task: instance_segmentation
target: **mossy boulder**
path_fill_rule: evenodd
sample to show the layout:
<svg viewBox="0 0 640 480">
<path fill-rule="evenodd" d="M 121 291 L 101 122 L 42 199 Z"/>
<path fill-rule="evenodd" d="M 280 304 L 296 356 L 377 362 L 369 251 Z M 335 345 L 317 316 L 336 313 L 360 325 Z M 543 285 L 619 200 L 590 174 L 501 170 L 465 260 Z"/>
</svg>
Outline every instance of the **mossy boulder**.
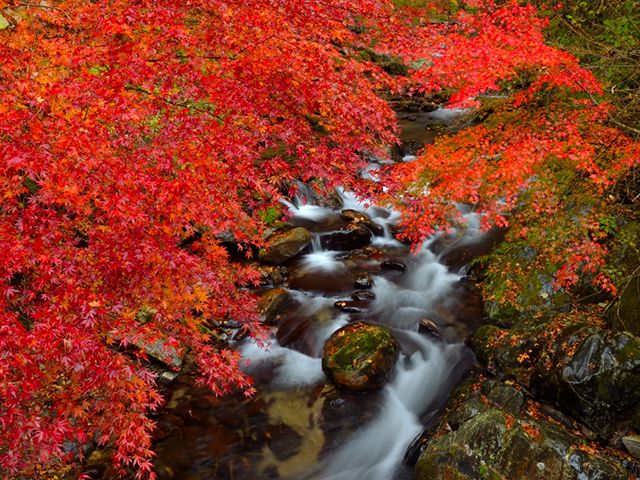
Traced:
<svg viewBox="0 0 640 480">
<path fill-rule="evenodd" d="M 349 222 L 354 225 L 362 225 L 368 229 L 373 233 L 380 236 L 384 234 L 384 230 L 383 227 L 377 224 L 367 215 L 362 212 L 351 209 L 345 209 L 341 211 L 341 217 L 345 220 Z"/>
<path fill-rule="evenodd" d="M 370 229 L 362 223 L 356 222 L 351 222 L 340 229 L 330 233 L 326 234 L 321 237 L 321 244 L 324 249 L 341 251 L 352 250 L 363 248 L 370 244 L 372 237 L 372 233 Z"/>
<path fill-rule="evenodd" d="M 357 322 L 348 325 L 334 332 L 325 344 L 322 357 L 322 368 L 329 379 L 337 385 L 353 391 L 368 391 L 380 389 L 390 377 L 399 354 L 399 344 L 387 328 Z"/>
<path fill-rule="evenodd" d="M 267 239 L 267 244 L 259 253 L 259 259 L 264 262 L 274 264 L 281 264 L 294 257 L 310 244 L 312 239 L 312 234 L 304 228 L 297 227 L 290 230 L 275 233 Z"/>
<path fill-rule="evenodd" d="M 545 324 L 530 328 L 506 329 L 491 325 L 485 325 L 479 328 L 471 338 L 470 344 L 480 361 L 487 365 L 488 369 L 500 377 L 514 379 L 524 385 L 528 385 L 535 364 L 539 359 L 544 339 L 539 335 L 539 331 L 545 329 Z"/>
<path fill-rule="evenodd" d="M 609 479 L 618 480 L 629 478 L 619 458 L 613 452 L 585 443 L 584 439 L 574 433 L 573 425 L 566 426 L 536 413 L 543 407 L 538 403 L 527 399 L 516 386 L 474 375 L 453 396 L 436 433 L 426 444 L 416 465 L 415 480 L 525 479 L 540 480 Z"/>
<path fill-rule="evenodd" d="M 500 245 L 488 258 L 485 268 L 487 276 L 482 286 L 486 316 L 490 323 L 502 326 L 512 326 L 531 318 L 546 316 L 570 310 L 571 304 L 569 295 L 563 290 L 554 288 L 554 276 L 558 266 L 549 262 L 542 268 L 538 267 L 540 253 L 525 242 L 511 240 Z"/>
</svg>

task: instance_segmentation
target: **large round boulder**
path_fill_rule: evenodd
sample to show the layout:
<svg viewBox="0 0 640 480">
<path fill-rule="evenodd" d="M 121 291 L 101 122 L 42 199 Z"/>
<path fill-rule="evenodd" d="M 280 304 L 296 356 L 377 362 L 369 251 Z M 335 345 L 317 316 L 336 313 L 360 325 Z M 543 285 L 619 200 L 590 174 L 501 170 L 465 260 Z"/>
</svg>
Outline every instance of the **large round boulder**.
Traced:
<svg viewBox="0 0 640 480">
<path fill-rule="evenodd" d="M 367 391 L 376 390 L 382 387 L 390 377 L 399 354 L 399 344 L 387 328 L 357 322 L 348 325 L 334 332 L 325 344 L 322 357 L 322 368 L 329 379 L 336 384 L 353 391 Z"/>
</svg>

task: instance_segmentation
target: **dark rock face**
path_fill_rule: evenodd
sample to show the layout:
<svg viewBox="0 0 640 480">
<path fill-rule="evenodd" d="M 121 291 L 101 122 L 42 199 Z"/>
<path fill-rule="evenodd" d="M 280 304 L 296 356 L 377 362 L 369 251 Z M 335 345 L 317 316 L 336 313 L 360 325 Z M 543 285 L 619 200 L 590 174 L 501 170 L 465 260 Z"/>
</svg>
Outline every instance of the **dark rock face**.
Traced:
<svg viewBox="0 0 640 480">
<path fill-rule="evenodd" d="M 563 338 L 565 342 L 555 345 L 552 358 L 553 366 L 549 369 L 540 366 L 536 370 L 532 379 L 532 389 L 543 398 L 549 400 L 582 421 L 589 427 L 605 438 L 611 438 L 617 429 L 640 425 L 640 340 L 627 333 L 612 333 L 594 330 L 590 332 L 581 331 Z M 576 353 L 568 354 L 563 344 L 567 346 Z"/>
<path fill-rule="evenodd" d="M 372 291 L 368 290 L 361 290 L 354 292 L 351 296 L 355 301 L 362 302 L 368 302 L 374 300 L 376 297 L 374 293 Z"/>
<path fill-rule="evenodd" d="M 334 308 L 338 309 L 343 312 L 348 313 L 361 313 L 366 305 L 365 303 L 354 301 L 346 301 L 343 300 L 334 302 Z"/>
<path fill-rule="evenodd" d="M 456 393 L 450 403 L 451 407 L 441 422 L 441 428 L 427 443 L 416 465 L 416 480 L 518 479 L 545 480 L 595 479 L 622 480 L 629 477 L 620 460 L 605 449 L 594 454 L 594 448 L 585 446 L 583 438 L 575 435 L 572 430 L 538 415 L 531 415 L 541 407 L 538 403 L 526 400 L 522 392 L 511 385 L 477 376 L 470 379 Z"/>
<path fill-rule="evenodd" d="M 341 229 L 325 235 L 321 239 L 321 244 L 324 249 L 341 251 L 358 249 L 367 246 L 371 242 L 372 232 L 365 226 L 358 223 L 351 223 Z"/>
<path fill-rule="evenodd" d="M 357 322 L 348 325 L 336 331 L 325 344 L 322 357 L 322 369 L 330 380 L 340 386 L 353 391 L 367 391 L 380 389 L 386 383 L 392 371 L 399 354 L 399 347 L 398 343 L 389 330 L 383 327 Z"/>
<path fill-rule="evenodd" d="M 345 268 L 340 268 L 325 271 L 312 269 L 300 264 L 294 264 L 289 270 L 289 288 L 311 291 L 319 291 L 331 293 L 337 293 L 350 291 L 353 287 L 354 277 L 351 271 Z"/>
<path fill-rule="evenodd" d="M 260 260 L 267 263 L 280 264 L 285 262 L 299 253 L 310 244 L 312 237 L 311 233 L 302 227 L 297 227 L 287 231 L 275 233 L 268 238 L 266 247 L 260 251 L 259 256 Z"/>
<path fill-rule="evenodd" d="M 442 339 L 442 335 L 439 329 L 436 324 L 432 320 L 428 319 L 422 319 L 419 321 L 418 328 L 419 332 L 430 336 L 436 339 Z"/>
<path fill-rule="evenodd" d="M 616 431 L 640 426 L 640 340 L 628 333 L 613 333 L 577 324 L 563 325 L 558 335 L 545 341 L 544 332 L 550 327 L 543 324 L 536 327 L 524 327 L 508 330 L 488 325 L 479 329 L 472 339 L 472 344 L 479 358 L 488 365 L 489 369 L 506 378 L 512 378 L 531 389 L 538 397 L 552 403 L 584 424 L 604 438 L 611 438 Z"/>
<path fill-rule="evenodd" d="M 406 271 L 406 267 L 404 264 L 397 260 L 389 259 L 390 260 L 385 260 L 381 262 L 380 267 L 384 270 L 392 270 L 401 272 L 405 272 Z"/>
</svg>

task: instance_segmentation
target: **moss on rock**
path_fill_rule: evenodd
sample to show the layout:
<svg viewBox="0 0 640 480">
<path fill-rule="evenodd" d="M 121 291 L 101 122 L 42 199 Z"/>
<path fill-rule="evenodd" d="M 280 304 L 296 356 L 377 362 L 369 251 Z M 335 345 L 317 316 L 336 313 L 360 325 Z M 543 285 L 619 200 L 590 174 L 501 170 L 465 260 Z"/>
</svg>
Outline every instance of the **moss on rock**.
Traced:
<svg viewBox="0 0 640 480">
<path fill-rule="evenodd" d="M 513 479 L 550 480 L 576 480 L 581 478 L 617 480 L 627 479 L 628 475 L 616 453 L 585 444 L 584 438 L 575 434 L 573 430 L 539 414 L 540 404 L 526 399 L 522 392 L 513 386 L 498 381 L 476 376 L 470 378 L 454 395 L 435 435 L 427 444 L 416 465 L 415 480 L 509 480 Z M 455 418 L 460 411 L 476 412 L 465 419 Z"/>
<path fill-rule="evenodd" d="M 346 326 L 336 331 L 325 344 L 322 359 L 322 368 L 329 379 L 338 385 L 354 391 L 364 391 L 380 389 L 386 382 L 392 371 L 399 354 L 399 345 L 389 330 L 383 327 L 357 322 Z"/>
</svg>

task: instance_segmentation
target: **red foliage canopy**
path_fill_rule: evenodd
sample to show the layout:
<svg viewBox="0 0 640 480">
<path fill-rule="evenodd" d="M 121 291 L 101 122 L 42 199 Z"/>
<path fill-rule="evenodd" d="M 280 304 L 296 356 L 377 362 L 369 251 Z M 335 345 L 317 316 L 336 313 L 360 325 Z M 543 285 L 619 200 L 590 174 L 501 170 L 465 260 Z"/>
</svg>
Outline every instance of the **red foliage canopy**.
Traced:
<svg viewBox="0 0 640 480">
<path fill-rule="evenodd" d="M 206 384 L 218 394 L 238 386 L 250 392 L 249 380 L 239 371 L 235 352 L 215 349 L 202 326 L 206 320 L 231 317 L 255 335 L 259 329 L 254 299 L 240 288 L 257 280 L 255 271 L 231 263 L 215 238 L 231 232 L 239 242 L 260 243 L 263 228 L 257 212 L 277 204 L 281 193 L 295 179 L 321 178 L 332 184 L 352 185 L 363 162 L 360 151 L 376 151 L 393 140 L 393 112 L 373 91 L 383 77 L 336 47 L 356 37 L 347 27 L 355 17 L 377 15 L 378 2 L 250 0 L 229 5 L 224 2 L 99 2 L 69 1 L 11 5 L 0 1 L 0 13 L 14 25 L 0 32 L 0 185 L 0 353 L 0 415 L 3 433 L 0 442 L 0 468 L 8 473 L 64 454 L 64 441 L 114 443 L 117 463 L 134 465 L 142 475 L 149 472 L 151 421 L 145 415 L 160 403 L 154 379 L 141 362 L 120 351 L 126 344 L 152 344 L 160 340 L 167 350 L 192 351 Z M 137 320 L 137 312 L 146 305 L 156 312 L 146 324 Z M 197 229 L 203 237 L 187 248 L 180 244 Z"/>
<path fill-rule="evenodd" d="M 445 89 L 455 103 L 470 105 L 479 94 L 504 89 L 504 82 L 527 79 L 526 89 L 513 103 L 514 108 L 531 106 L 542 93 L 555 89 L 588 94 L 598 93 L 597 82 L 566 54 L 543 44 L 543 24 L 531 7 L 469 0 L 457 15 L 447 19 L 435 5 L 425 10 L 398 8 L 385 0 L 298 0 L 93 2 L 65 0 L 37 3 L 0 2 L 0 14 L 10 25 L 0 31 L 0 312 L 0 425 L 0 471 L 14 473 L 36 463 L 65 457 L 64 442 L 114 444 L 116 464 L 135 467 L 140 477 L 151 475 L 150 432 L 154 423 L 145 415 L 161 403 L 153 377 L 142 360 L 122 351 L 125 345 L 161 342 L 168 350 L 191 351 L 207 385 L 219 394 L 238 386 L 250 392 L 250 381 L 239 371 L 235 352 L 212 345 L 204 323 L 213 318 L 234 318 L 255 336 L 261 332 L 253 298 L 242 287 L 257 281 L 256 271 L 230 262 L 216 238 L 232 233 L 239 242 L 260 244 L 264 228 L 259 212 L 278 206 L 279 196 L 297 179 L 322 179 L 330 186 L 339 184 L 368 195 L 375 187 L 356 178 L 366 152 L 381 154 L 394 141 L 395 115 L 375 92 L 396 85 L 380 68 L 359 58 L 363 47 L 398 55 L 416 68 L 408 84 L 428 92 Z M 566 123 L 561 109 L 526 121 L 526 129 L 505 123 L 493 128 L 478 126 L 446 147 L 443 143 L 427 151 L 418 162 L 399 171 L 395 179 L 416 185 L 408 193 L 407 219 L 417 239 L 451 217 L 450 201 L 483 202 L 492 220 L 503 221 L 503 200 L 510 209 L 540 162 L 554 156 L 565 156 L 603 185 L 609 170 L 583 151 L 585 135 L 616 135 L 610 130 L 585 131 L 584 108 L 578 105 Z M 202 238 L 188 246 L 182 241 L 197 230 Z M 143 323 L 138 314 L 144 306 L 154 313 Z"/>
</svg>

